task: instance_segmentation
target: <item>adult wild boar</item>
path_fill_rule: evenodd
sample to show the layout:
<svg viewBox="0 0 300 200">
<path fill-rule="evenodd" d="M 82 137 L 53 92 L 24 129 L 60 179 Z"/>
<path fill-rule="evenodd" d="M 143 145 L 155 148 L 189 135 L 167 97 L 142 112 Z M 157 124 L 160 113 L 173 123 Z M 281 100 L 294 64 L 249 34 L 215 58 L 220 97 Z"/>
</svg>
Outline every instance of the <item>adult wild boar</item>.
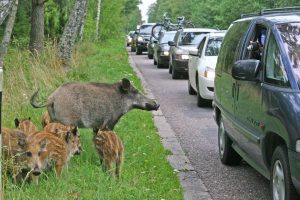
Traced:
<svg viewBox="0 0 300 200">
<path fill-rule="evenodd" d="M 47 107 L 52 122 L 57 121 L 69 126 L 77 126 L 81 128 L 92 128 L 95 130 L 108 128 L 108 129 L 113 130 L 114 126 L 123 115 L 134 108 L 151 111 L 152 110 L 156 110 L 160 107 L 155 101 L 148 98 L 135 88 L 131 84 L 129 80 L 124 78 L 119 82 L 111 84 L 105 83 L 67 83 L 61 86 L 52 93 L 48 98 L 47 103 L 40 105 L 36 102 L 38 91 L 33 94 L 30 100 L 31 105 L 35 108 Z"/>
</svg>

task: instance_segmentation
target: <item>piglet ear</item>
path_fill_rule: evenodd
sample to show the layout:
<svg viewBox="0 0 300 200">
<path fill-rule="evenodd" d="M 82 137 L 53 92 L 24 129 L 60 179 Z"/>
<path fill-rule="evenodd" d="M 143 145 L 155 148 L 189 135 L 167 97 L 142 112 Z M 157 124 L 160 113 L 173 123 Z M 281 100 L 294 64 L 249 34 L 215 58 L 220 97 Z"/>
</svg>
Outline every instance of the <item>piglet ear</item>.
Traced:
<svg viewBox="0 0 300 200">
<path fill-rule="evenodd" d="M 75 136 L 79 135 L 78 128 L 77 126 L 76 126 L 72 128 L 71 131 L 74 136 Z"/>
<path fill-rule="evenodd" d="M 42 151 L 46 150 L 46 148 L 48 144 L 48 141 L 45 137 L 44 139 L 39 142 L 39 143 L 41 150 Z"/>
<path fill-rule="evenodd" d="M 21 122 L 17 119 L 19 118 L 15 118 L 14 122 L 15 120 L 15 127 L 18 128 L 20 123 Z"/>
<path fill-rule="evenodd" d="M 66 143 L 69 143 L 69 141 L 71 137 L 71 134 L 68 130 L 65 136 L 65 139 Z"/>
<path fill-rule="evenodd" d="M 19 146 L 23 148 L 25 147 L 27 143 L 26 139 L 22 138 L 19 138 L 18 143 Z"/>
<path fill-rule="evenodd" d="M 126 92 L 130 89 L 130 85 L 131 85 L 129 80 L 125 78 L 123 78 L 122 81 L 122 85 L 121 86 L 122 90 Z"/>
</svg>

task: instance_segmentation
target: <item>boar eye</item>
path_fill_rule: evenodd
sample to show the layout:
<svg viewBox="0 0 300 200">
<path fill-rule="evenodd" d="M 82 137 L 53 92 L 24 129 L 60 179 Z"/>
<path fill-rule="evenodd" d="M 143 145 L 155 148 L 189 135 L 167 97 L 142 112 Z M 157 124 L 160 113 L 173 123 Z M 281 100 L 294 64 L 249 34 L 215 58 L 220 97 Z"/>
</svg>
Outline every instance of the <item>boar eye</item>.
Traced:
<svg viewBox="0 0 300 200">
<path fill-rule="evenodd" d="M 28 157 L 31 157 L 32 155 L 32 153 L 30 152 L 28 152 L 26 153 Z"/>
<path fill-rule="evenodd" d="M 41 152 L 38 152 L 38 156 L 42 155 L 41 154 Z"/>
</svg>

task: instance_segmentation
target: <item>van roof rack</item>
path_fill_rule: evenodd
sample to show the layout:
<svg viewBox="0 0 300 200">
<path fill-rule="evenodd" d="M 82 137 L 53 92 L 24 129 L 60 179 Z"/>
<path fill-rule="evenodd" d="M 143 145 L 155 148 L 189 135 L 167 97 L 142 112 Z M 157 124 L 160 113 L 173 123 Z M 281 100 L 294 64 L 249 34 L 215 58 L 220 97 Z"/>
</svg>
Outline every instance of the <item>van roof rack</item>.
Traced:
<svg viewBox="0 0 300 200">
<path fill-rule="evenodd" d="M 291 7 L 276 8 L 270 9 L 263 9 L 258 13 L 241 14 L 241 18 L 245 18 L 250 17 L 266 15 L 280 13 L 287 13 L 296 12 L 300 12 L 300 6 L 293 6 Z"/>
</svg>

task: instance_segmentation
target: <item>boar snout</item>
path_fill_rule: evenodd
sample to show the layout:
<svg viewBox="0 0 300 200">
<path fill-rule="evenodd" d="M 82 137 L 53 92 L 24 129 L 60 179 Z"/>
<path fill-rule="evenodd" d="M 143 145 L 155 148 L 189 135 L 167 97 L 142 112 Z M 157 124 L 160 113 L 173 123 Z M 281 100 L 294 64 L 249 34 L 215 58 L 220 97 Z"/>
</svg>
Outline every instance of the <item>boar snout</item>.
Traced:
<svg viewBox="0 0 300 200">
<path fill-rule="evenodd" d="M 155 110 L 159 110 L 157 109 L 161 106 L 158 104 L 153 100 L 154 101 L 150 103 L 146 103 L 146 110 L 150 110 L 148 111 Z"/>
</svg>

